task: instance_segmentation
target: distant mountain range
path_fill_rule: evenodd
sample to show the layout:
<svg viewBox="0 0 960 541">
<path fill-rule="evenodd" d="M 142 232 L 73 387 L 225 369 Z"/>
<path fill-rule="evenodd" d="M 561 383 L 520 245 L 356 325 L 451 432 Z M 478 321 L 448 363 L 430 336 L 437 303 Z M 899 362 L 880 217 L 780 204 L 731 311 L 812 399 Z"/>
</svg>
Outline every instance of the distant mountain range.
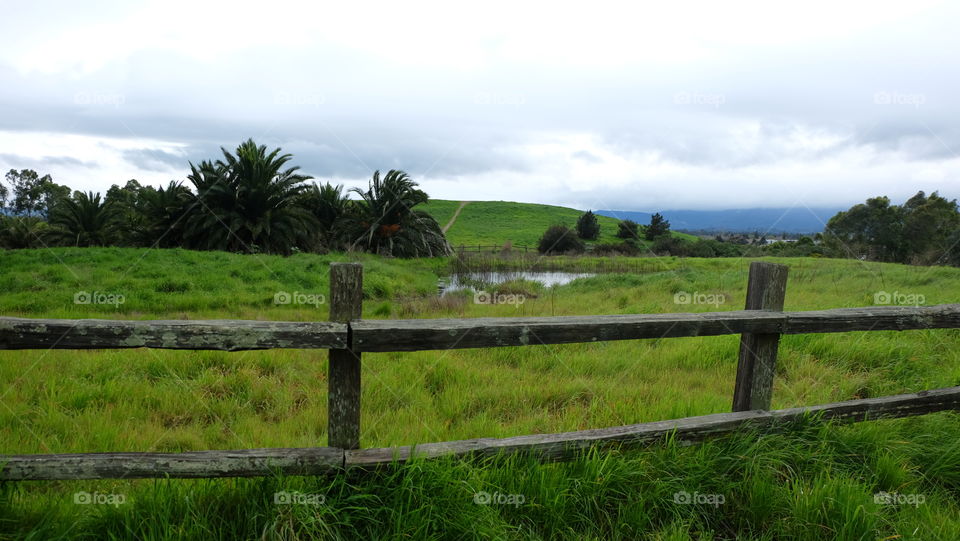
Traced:
<svg viewBox="0 0 960 541">
<path fill-rule="evenodd" d="M 662 211 L 661 213 L 670 223 L 671 229 L 687 231 L 736 232 L 786 233 L 801 233 L 810 234 L 823 231 L 825 223 L 838 212 L 847 209 L 843 208 L 755 208 L 712 211 L 684 210 Z M 597 210 L 596 214 L 622 220 L 629 219 L 641 224 L 648 224 L 652 213 L 635 211 Z"/>
</svg>

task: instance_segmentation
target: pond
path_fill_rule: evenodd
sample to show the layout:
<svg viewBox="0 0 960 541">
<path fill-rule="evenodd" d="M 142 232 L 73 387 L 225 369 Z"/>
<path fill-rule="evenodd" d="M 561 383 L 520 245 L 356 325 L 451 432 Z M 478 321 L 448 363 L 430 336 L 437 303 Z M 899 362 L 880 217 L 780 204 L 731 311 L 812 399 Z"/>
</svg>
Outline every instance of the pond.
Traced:
<svg viewBox="0 0 960 541">
<path fill-rule="evenodd" d="M 490 272 L 476 272 L 451 275 L 439 281 L 438 288 L 439 295 L 443 295 L 450 291 L 459 289 L 472 288 L 474 284 L 481 284 L 485 287 L 491 285 L 519 279 L 528 280 L 539 282 L 547 287 L 566 284 L 578 278 L 591 277 L 596 275 L 592 273 L 581 273 L 554 271 L 535 272 L 525 271 L 508 271 Z"/>
</svg>

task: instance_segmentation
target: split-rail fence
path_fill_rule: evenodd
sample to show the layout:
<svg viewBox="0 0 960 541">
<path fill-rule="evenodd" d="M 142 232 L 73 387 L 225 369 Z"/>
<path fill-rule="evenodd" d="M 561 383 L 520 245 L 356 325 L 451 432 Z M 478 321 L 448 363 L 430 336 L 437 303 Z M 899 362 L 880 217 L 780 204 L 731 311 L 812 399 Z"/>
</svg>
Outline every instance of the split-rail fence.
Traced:
<svg viewBox="0 0 960 541">
<path fill-rule="evenodd" d="M 830 420 L 855 422 L 887 417 L 902 417 L 946 410 L 960 410 L 960 387 L 770 411 L 778 343 L 783 334 L 960 328 L 960 304 L 932 306 L 880 306 L 792 312 L 783 312 L 788 267 L 764 262 L 751 263 L 744 311 L 547 317 L 387 320 L 362 320 L 362 265 L 354 263 L 333 263 L 330 269 L 329 322 L 300 322 L 217 320 L 166 321 L 26 319 L 0 316 L 0 350 L 150 348 L 235 351 L 283 348 L 328 349 L 328 447 L 219 450 L 172 453 L 137 452 L 0 455 L 0 480 L 46 480 L 118 478 L 189 478 L 327 474 L 344 470 L 377 468 L 418 458 L 526 453 L 546 459 L 562 459 L 590 446 L 640 446 L 671 436 L 690 442 L 748 427 L 768 429 L 814 415 Z M 500 439 L 485 438 L 389 448 L 360 448 L 361 360 L 363 353 L 498 347 L 722 335 L 742 335 L 731 412 L 623 426 L 552 434 L 525 435 Z"/>
</svg>

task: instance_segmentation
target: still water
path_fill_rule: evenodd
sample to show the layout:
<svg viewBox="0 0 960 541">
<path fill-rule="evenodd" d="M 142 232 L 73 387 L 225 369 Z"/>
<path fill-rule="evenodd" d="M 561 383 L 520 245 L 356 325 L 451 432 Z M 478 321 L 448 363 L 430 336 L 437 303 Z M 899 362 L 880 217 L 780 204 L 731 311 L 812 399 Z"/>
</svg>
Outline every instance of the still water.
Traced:
<svg viewBox="0 0 960 541">
<path fill-rule="evenodd" d="M 502 283 L 508 281 L 520 279 L 535 281 L 539 282 L 548 287 L 558 285 L 564 285 L 578 278 L 591 277 L 596 275 L 592 273 L 549 272 L 507 271 L 505 272 L 481 272 L 452 275 L 440 280 L 438 288 L 441 295 L 453 290 L 467 288 L 479 282 L 486 286 Z"/>
</svg>

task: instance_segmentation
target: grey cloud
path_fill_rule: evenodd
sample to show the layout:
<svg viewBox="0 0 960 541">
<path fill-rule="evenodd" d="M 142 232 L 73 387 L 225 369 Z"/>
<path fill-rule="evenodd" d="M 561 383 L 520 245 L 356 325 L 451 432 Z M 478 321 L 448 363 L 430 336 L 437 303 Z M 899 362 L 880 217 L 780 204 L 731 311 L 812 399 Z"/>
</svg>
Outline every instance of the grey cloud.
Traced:
<svg viewBox="0 0 960 541">
<path fill-rule="evenodd" d="M 0 160 L 6 163 L 8 167 L 18 169 L 33 169 L 42 174 L 44 172 L 44 168 L 52 165 L 69 166 L 84 168 L 94 168 L 98 166 L 97 162 L 89 161 L 85 161 L 69 156 L 44 156 L 39 158 L 35 158 L 7 153 L 0 153 Z"/>
<path fill-rule="evenodd" d="M 144 170 L 161 172 L 168 171 L 173 168 L 182 168 L 186 162 L 182 156 L 158 149 L 143 148 L 139 149 L 124 150 L 121 155 L 125 160 Z"/>
<path fill-rule="evenodd" d="M 190 162 L 221 158 L 220 146 L 230 150 L 247 137 L 294 154 L 294 164 L 318 179 L 365 179 L 376 169 L 402 168 L 418 180 L 462 179 L 462 198 L 470 199 L 472 178 L 494 172 L 531 173 L 550 167 L 525 147 L 564 133 L 594 135 L 604 148 L 623 157 L 652 152 L 666 161 L 728 174 L 734 183 L 738 169 L 790 160 L 813 163 L 859 148 L 898 154 L 908 161 L 933 162 L 956 158 L 960 148 L 960 100 L 956 62 L 936 52 L 949 49 L 955 34 L 940 21 L 927 21 L 935 40 L 909 42 L 876 35 L 762 51 L 743 49 L 717 61 L 654 65 L 636 71 L 595 69 L 571 72 L 563 65 L 536 69 L 508 63 L 475 69 L 436 71 L 392 64 L 346 48 L 256 49 L 209 63 L 163 51 L 145 51 L 82 77 L 24 74 L 0 65 L 0 129 L 163 140 L 184 144 L 182 155 L 148 147 L 122 152 L 135 178 L 137 169 L 185 176 Z M 645 194 L 634 197 L 661 197 L 675 209 L 683 198 L 698 198 L 697 179 L 689 179 L 689 185 L 676 184 L 673 195 Z M 799 149 L 794 138 L 801 132 L 821 132 L 837 139 L 822 149 Z M 555 202 L 589 201 L 590 195 L 560 192 L 538 194 Z M 582 148 L 568 154 L 585 165 L 602 161 L 597 154 Z M 97 164 L 66 157 L 30 161 L 34 169 L 58 159 L 89 169 Z M 891 93 L 923 95 L 923 104 L 896 103 Z M 736 189 L 729 190 L 720 205 L 736 204 Z M 890 103 L 877 103 L 877 93 L 891 94 Z M 742 133 L 756 125 L 756 134 Z"/>
</svg>

